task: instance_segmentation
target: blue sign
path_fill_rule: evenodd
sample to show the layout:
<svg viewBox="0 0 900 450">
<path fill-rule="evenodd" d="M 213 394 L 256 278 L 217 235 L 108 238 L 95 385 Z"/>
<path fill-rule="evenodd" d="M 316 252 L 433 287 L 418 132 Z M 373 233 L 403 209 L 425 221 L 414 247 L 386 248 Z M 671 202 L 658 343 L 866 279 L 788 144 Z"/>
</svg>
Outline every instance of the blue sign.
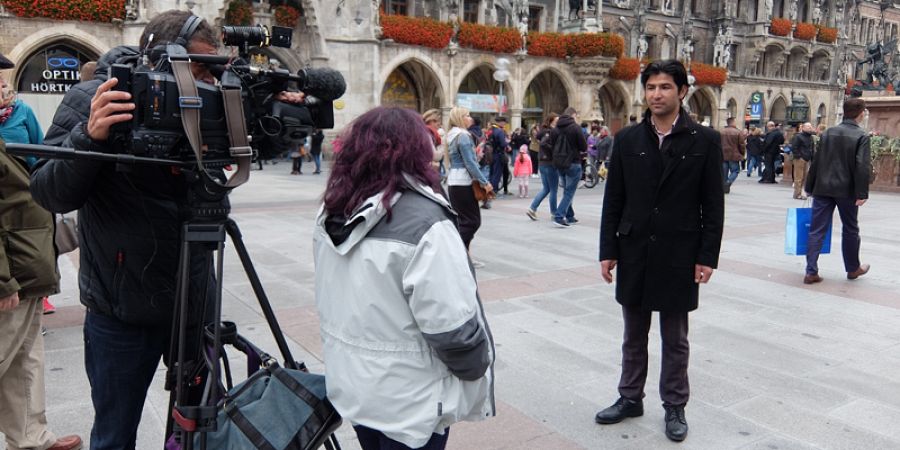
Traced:
<svg viewBox="0 0 900 450">
<path fill-rule="evenodd" d="M 750 121 L 762 121 L 764 103 L 763 105 L 763 94 L 760 92 L 756 92 L 751 96 L 751 100 L 749 106 L 749 117 Z"/>
</svg>

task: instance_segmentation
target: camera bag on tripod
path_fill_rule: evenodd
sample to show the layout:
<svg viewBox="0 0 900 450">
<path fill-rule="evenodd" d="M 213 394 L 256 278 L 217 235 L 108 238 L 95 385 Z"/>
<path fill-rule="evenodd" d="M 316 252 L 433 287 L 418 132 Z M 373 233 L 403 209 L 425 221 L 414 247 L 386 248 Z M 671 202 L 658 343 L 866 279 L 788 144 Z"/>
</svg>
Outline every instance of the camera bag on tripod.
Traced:
<svg viewBox="0 0 900 450">
<path fill-rule="evenodd" d="M 219 399 L 215 430 L 205 433 L 206 447 L 219 450 L 314 450 L 324 445 L 328 450 L 341 449 L 333 434 L 342 423 L 341 417 L 326 398 L 325 376 L 308 373 L 302 363 L 295 369 L 281 367 L 276 360 L 236 333 L 235 324 L 224 321 L 223 326 L 226 331 L 223 341 L 246 354 L 248 379 L 231 388 L 231 372 L 224 351 L 220 353 L 225 369 L 225 377 L 229 388 L 223 399 Z M 197 434 L 194 438 L 194 448 L 200 448 L 201 435 Z"/>
</svg>

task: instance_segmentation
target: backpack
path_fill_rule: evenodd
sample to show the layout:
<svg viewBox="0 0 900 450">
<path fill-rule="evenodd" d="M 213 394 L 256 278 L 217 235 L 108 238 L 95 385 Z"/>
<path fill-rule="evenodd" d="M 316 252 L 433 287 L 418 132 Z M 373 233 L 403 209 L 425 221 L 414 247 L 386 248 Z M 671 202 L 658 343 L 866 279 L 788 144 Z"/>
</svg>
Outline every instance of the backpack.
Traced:
<svg viewBox="0 0 900 450">
<path fill-rule="evenodd" d="M 559 170 L 567 170 L 571 165 L 573 160 L 574 160 L 570 146 L 568 144 L 565 134 L 561 133 L 557 136 L 556 141 L 553 146 L 552 155 L 552 165 Z"/>
<path fill-rule="evenodd" d="M 493 161 L 494 155 L 494 147 L 492 142 L 493 140 L 491 135 L 487 134 L 482 144 L 482 154 L 481 165 L 491 166 Z"/>
</svg>

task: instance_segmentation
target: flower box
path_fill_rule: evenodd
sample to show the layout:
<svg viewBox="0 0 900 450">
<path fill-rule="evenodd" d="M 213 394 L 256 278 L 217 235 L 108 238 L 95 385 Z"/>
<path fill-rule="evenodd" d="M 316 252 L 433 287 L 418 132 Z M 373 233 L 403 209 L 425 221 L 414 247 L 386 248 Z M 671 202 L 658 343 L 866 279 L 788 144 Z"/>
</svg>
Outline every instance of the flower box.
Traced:
<svg viewBox="0 0 900 450">
<path fill-rule="evenodd" d="M 793 37 L 797 39 L 809 41 L 816 37 L 818 31 L 815 24 L 805 22 L 797 23 L 795 29 L 793 33 Z"/>
<path fill-rule="evenodd" d="M 225 16 L 225 23 L 228 25 L 247 26 L 251 24 L 253 20 L 253 11 L 249 2 L 245 0 L 234 0 L 229 3 Z"/>
<path fill-rule="evenodd" d="M 720 67 L 696 62 L 692 62 L 690 66 L 690 72 L 695 78 L 695 85 L 700 85 L 723 86 L 727 80 L 727 69 Z"/>
<path fill-rule="evenodd" d="M 773 18 L 771 21 L 770 30 L 769 30 L 772 35 L 781 36 L 787 36 L 791 33 L 792 27 L 792 23 L 789 19 L 785 18 Z"/>
<path fill-rule="evenodd" d="M 392 39 L 399 43 L 422 46 L 437 49 L 445 48 L 449 44 L 453 31 L 452 26 L 446 22 L 441 22 L 434 19 L 382 14 L 381 19 L 382 37 Z"/>
<path fill-rule="evenodd" d="M 610 70 L 608 75 L 612 78 L 620 80 L 629 81 L 636 79 L 640 75 L 641 67 L 641 62 L 636 58 L 632 58 L 620 56 Z"/>
<path fill-rule="evenodd" d="M 40 17 L 61 20 L 77 20 L 95 22 L 111 22 L 115 19 L 123 20 L 125 16 L 125 0 L 44 0 L 40 1 L 32 0 L 0 0 L 0 4 L 9 12 L 18 17 Z"/>
<path fill-rule="evenodd" d="M 296 27 L 300 17 L 300 11 L 295 7 L 288 5 L 282 5 L 275 8 L 274 15 L 276 25 L 292 28 Z"/>
<path fill-rule="evenodd" d="M 820 26 L 818 28 L 818 32 L 817 41 L 824 43 L 833 43 L 837 41 L 838 33 L 838 28 L 833 28 Z"/>
<path fill-rule="evenodd" d="M 498 53 L 513 53 L 521 48 L 521 36 L 515 28 L 497 27 L 471 23 L 461 22 L 460 29 L 457 38 L 460 46 L 470 48 Z"/>
</svg>

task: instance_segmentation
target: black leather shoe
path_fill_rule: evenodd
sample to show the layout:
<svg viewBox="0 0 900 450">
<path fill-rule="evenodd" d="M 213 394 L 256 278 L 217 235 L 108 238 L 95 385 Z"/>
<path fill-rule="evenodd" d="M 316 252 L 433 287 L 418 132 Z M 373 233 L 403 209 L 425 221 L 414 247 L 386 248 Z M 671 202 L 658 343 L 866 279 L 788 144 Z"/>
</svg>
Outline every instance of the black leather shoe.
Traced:
<svg viewBox="0 0 900 450">
<path fill-rule="evenodd" d="M 613 424 L 618 423 L 629 417 L 638 417 L 643 415 L 643 405 L 642 400 L 633 400 L 622 397 L 620 397 L 613 405 L 597 413 L 595 417 L 595 422 L 599 424 Z"/>
<path fill-rule="evenodd" d="M 668 438 L 673 441 L 679 442 L 684 440 L 688 433 L 688 425 L 686 421 L 684 406 L 665 406 L 665 420 L 666 426 L 665 433 Z"/>
</svg>

